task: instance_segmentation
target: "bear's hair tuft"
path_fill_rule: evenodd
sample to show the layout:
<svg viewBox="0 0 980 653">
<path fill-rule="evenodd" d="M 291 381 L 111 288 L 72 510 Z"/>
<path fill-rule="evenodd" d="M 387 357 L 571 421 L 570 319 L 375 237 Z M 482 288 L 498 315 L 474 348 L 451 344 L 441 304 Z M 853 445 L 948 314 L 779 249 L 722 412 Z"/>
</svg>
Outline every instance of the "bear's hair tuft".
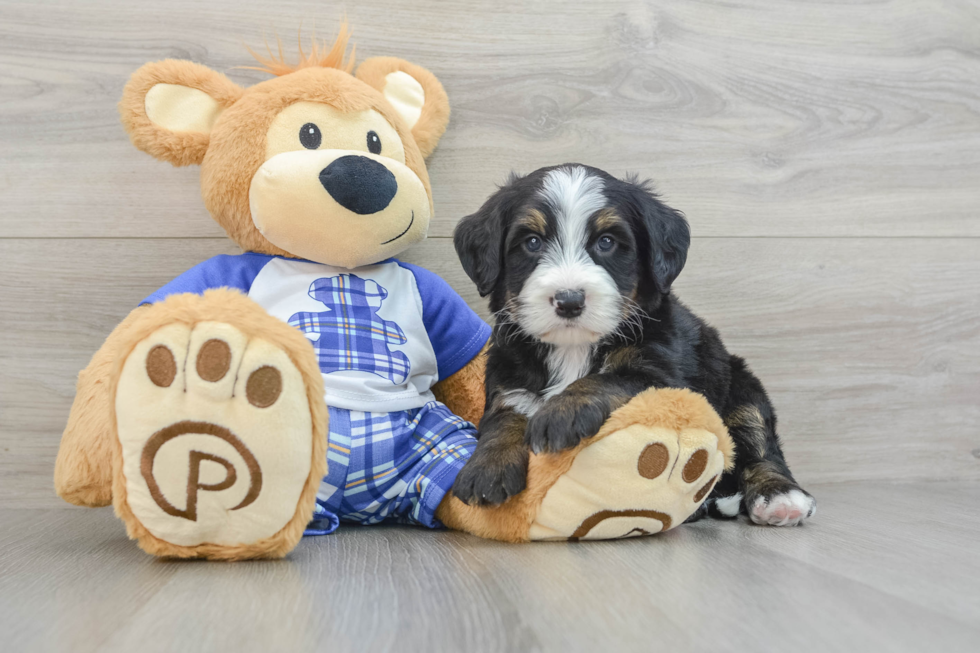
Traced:
<svg viewBox="0 0 980 653">
<path fill-rule="evenodd" d="M 281 39 L 276 36 L 278 52 L 274 54 L 266 41 L 267 57 L 257 53 L 246 46 L 252 55 L 262 66 L 242 66 L 241 68 L 266 72 L 276 76 L 283 76 L 304 68 L 314 67 L 335 68 L 351 74 L 354 68 L 356 46 L 351 46 L 349 57 L 346 50 L 352 33 L 344 21 L 332 46 L 328 49 L 326 41 L 321 42 L 316 39 L 315 32 L 311 35 L 311 51 L 307 54 L 303 49 L 301 31 L 298 37 L 297 42 L 299 53 L 299 60 L 295 65 L 286 62 Z"/>
</svg>

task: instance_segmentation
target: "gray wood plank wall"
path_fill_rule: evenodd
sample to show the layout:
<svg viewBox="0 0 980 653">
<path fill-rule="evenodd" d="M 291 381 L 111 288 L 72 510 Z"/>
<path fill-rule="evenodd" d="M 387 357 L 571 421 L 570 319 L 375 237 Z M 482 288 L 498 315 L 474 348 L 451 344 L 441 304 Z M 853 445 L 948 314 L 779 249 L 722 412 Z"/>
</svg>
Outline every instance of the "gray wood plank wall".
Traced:
<svg viewBox="0 0 980 653">
<path fill-rule="evenodd" d="M 0 5 L 0 456 L 0 501 L 11 507 L 57 507 L 51 486 L 52 464 L 73 394 L 74 377 L 114 324 L 141 298 L 198 261 L 236 250 L 202 209 L 196 168 L 174 169 L 134 150 L 119 124 L 115 106 L 128 75 L 145 61 L 185 57 L 223 71 L 244 85 L 263 79 L 259 73 L 233 68 L 250 63 L 244 44 L 257 47 L 277 29 L 289 50 L 299 24 L 331 38 L 344 12 L 353 26 L 359 56 L 397 55 L 427 67 L 443 80 L 453 105 L 453 122 L 429 164 L 437 212 L 428 240 L 406 256 L 441 273 L 483 315 L 486 309 L 456 262 L 449 238 L 455 221 L 475 209 L 508 172 L 573 160 L 655 179 L 666 200 L 687 214 L 696 235 L 687 267 L 676 287 L 682 298 L 721 330 L 732 350 L 746 356 L 771 390 L 791 464 L 803 483 L 857 480 L 980 480 L 980 5 L 972 0 L 816 2 L 637 0 L 498 2 L 260 2 L 253 0 L 128 2 L 105 0 L 69 3 L 1 0 Z"/>
</svg>

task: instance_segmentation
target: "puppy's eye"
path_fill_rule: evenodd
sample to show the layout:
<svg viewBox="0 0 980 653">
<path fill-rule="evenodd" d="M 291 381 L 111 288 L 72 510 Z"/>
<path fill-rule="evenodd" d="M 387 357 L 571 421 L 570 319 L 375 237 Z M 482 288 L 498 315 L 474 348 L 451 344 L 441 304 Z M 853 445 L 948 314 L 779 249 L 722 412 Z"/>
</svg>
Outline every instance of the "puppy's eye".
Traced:
<svg viewBox="0 0 980 653">
<path fill-rule="evenodd" d="M 614 247 L 616 243 L 615 243 L 614 239 L 609 236 L 603 236 L 598 239 L 596 246 L 598 250 L 605 253 L 611 251 Z"/>
<path fill-rule="evenodd" d="M 526 249 L 531 252 L 536 252 L 540 250 L 542 246 L 542 240 L 537 236 L 531 236 L 525 240 L 525 245 Z"/>
<path fill-rule="evenodd" d="M 301 128 L 299 134 L 299 139 L 302 145 L 307 149 L 315 150 L 320 146 L 322 139 L 322 135 L 318 126 L 312 123 L 306 123 Z"/>
<path fill-rule="evenodd" d="M 382 147 L 380 139 L 377 133 L 373 130 L 368 132 L 367 137 L 367 146 L 369 151 L 374 154 L 380 154 Z"/>
</svg>

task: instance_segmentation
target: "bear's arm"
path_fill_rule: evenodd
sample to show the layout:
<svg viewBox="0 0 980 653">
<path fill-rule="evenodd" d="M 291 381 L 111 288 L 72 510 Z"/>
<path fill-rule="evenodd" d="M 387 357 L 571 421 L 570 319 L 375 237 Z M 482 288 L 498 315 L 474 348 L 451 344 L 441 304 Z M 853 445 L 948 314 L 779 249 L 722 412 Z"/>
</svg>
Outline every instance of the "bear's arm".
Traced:
<svg viewBox="0 0 980 653">
<path fill-rule="evenodd" d="M 484 381 L 486 364 L 487 346 L 486 344 L 471 361 L 449 377 L 437 383 L 432 389 L 437 399 L 443 403 L 455 414 L 478 426 L 484 411 L 485 403 Z"/>
</svg>

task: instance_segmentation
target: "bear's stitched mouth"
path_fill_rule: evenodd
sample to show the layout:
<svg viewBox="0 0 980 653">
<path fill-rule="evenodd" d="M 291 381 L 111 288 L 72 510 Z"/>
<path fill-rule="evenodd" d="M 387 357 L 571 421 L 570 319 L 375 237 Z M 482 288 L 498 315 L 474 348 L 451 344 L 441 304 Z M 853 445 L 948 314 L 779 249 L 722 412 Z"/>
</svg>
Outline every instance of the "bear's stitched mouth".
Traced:
<svg viewBox="0 0 980 653">
<path fill-rule="evenodd" d="M 412 210 L 411 218 L 408 226 L 401 233 L 394 237 L 388 240 L 379 244 L 385 245 L 383 244 L 388 244 L 400 238 L 407 233 L 412 226 L 414 222 L 414 210 Z"/>
</svg>

